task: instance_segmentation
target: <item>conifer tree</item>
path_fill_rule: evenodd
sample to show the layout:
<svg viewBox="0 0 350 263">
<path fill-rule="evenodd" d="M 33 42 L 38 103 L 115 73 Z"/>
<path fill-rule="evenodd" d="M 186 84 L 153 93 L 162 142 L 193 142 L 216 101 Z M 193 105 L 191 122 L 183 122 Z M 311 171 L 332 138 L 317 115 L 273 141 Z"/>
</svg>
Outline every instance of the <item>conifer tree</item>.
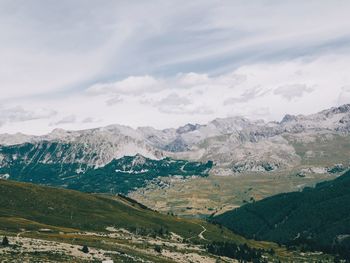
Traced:
<svg viewBox="0 0 350 263">
<path fill-rule="evenodd" d="M 2 241 L 2 245 L 4 246 L 8 246 L 9 244 L 9 243 L 8 239 L 5 235 Z"/>
<path fill-rule="evenodd" d="M 87 253 L 89 253 L 89 249 L 88 249 L 87 245 L 84 245 L 82 249 L 82 252 Z"/>
</svg>

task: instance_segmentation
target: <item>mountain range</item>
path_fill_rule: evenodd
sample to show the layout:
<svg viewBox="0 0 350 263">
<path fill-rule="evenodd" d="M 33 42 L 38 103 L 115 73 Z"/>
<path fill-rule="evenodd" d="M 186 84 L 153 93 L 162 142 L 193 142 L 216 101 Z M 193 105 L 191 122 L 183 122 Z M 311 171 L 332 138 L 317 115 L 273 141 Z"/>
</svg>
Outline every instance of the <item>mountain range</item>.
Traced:
<svg viewBox="0 0 350 263">
<path fill-rule="evenodd" d="M 136 129 L 120 125 L 111 125 L 106 127 L 79 131 L 68 131 L 60 129 L 56 129 L 44 136 L 32 136 L 21 134 L 0 134 L 0 144 L 3 148 L 7 146 L 18 147 L 28 142 L 28 152 L 37 152 L 40 156 L 39 163 L 46 163 L 58 162 L 65 163 L 79 163 L 97 167 L 103 166 L 115 159 L 138 154 L 151 159 L 161 159 L 165 157 L 197 161 L 213 161 L 215 165 L 211 172 L 220 175 L 229 175 L 246 171 L 268 171 L 286 169 L 297 166 L 301 163 L 304 156 L 300 156 L 296 148 L 296 144 L 308 143 L 320 140 L 331 140 L 339 136 L 346 137 L 350 131 L 350 104 L 339 106 L 310 115 L 287 115 L 279 122 L 252 121 L 242 117 L 236 117 L 216 119 L 204 125 L 196 124 L 188 124 L 182 127 L 159 130 L 149 127 L 141 127 Z M 305 157 L 311 158 L 320 153 L 309 151 Z M 5 159 L 2 152 L 0 158 L 0 166 L 7 165 L 1 162 Z M 50 151 L 42 153 L 45 148 L 50 149 Z M 348 166 L 348 162 L 342 165 Z"/>
</svg>

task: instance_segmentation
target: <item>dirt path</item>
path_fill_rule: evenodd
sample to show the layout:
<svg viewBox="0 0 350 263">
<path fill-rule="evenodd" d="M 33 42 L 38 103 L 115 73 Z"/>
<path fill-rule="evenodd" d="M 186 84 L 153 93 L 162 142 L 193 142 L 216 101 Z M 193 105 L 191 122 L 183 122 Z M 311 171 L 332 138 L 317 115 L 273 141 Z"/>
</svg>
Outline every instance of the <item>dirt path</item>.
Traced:
<svg viewBox="0 0 350 263">
<path fill-rule="evenodd" d="M 203 230 L 198 234 L 198 237 L 203 240 L 207 240 L 206 241 L 208 240 L 202 235 L 208 230 L 202 225 L 197 223 L 193 223 L 200 226 L 201 226 Z M 193 236 L 188 239 L 189 240 L 195 237 L 196 236 Z"/>
<path fill-rule="evenodd" d="M 16 238 L 18 242 L 21 234 L 22 236 L 22 234 L 31 232 L 33 231 L 29 231 L 23 230 L 21 232 L 17 233 Z"/>
<path fill-rule="evenodd" d="M 207 230 L 205 227 L 199 224 L 203 229 L 203 231 L 201 231 L 198 235 L 199 238 L 205 240 L 207 240 L 203 235 Z"/>
<path fill-rule="evenodd" d="M 20 235 L 25 233 L 28 232 L 32 232 L 30 231 L 23 230 L 17 234 L 16 237 L 16 242 L 20 243 Z M 23 250 L 21 250 L 20 253 L 21 255 L 23 252 Z"/>
</svg>

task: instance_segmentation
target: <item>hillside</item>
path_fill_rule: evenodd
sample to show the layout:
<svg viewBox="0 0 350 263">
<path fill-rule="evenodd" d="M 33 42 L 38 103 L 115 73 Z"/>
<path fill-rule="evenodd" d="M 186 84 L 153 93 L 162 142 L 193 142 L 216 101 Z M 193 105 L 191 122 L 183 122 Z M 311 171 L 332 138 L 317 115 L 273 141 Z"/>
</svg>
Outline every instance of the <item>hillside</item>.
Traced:
<svg viewBox="0 0 350 263">
<path fill-rule="evenodd" d="M 346 173 L 334 180 L 318 184 L 315 188 L 306 188 L 301 192 L 295 192 L 276 195 L 251 204 L 247 204 L 239 208 L 214 217 L 213 220 L 249 238 L 254 238 L 258 240 L 268 240 L 290 245 L 299 245 L 303 246 L 307 249 L 319 249 L 325 251 L 344 254 L 344 256 L 349 257 L 350 239 L 350 170 Z"/>
<path fill-rule="evenodd" d="M 203 231 L 201 227 L 189 220 L 181 219 L 176 217 L 168 216 L 146 209 L 141 205 L 121 196 L 107 196 L 86 194 L 75 191 L 46 187 L 23 183 L 19 183 L 5 180 L 0 180 L 0 191 L 1 195 L 0 204 L 0 210 L 1 218 L 16 218 L 29 220 L 37 223 L 60 227 L 85 230 L 105 230 L 106 227 L 111 226 L 123 228 L 134 231 L 138 228 L 152 231 L 156 231 L 163 227 L 165 229 L 180 234 L 185 237 L 191 237 L 194 233 Z"/>
<path fill-rule="evenodd" d="M 283 260 L 283 262 L 303 262 L 307 259 L 333 261 L 329 255 L 321 255 L 303 254 L 298 251 L 289 251 L 270 242 L 259 242 L 246 239 L 233 233 L 227 229 L 201 220 L 180 218 L 172 215 L 164 215 L 149 209 L 129 198 L 122 196 L 109 196 L 88 194 L 75 191 L 4 180 L 0 180 L 0 237 L 7 235 L 11 246 L 0 246 L 0 257 L 10 262 L 33 262 L 101 262 L 101 260 L 112 259 L 117 262 L 237 262 L 232 258 L 249 259 L 254 258 L 255 262 L 266 262 L 266 260 Z M 236 249 L 235 253 L 226 254 L 225 250 L 227 246 Z M 81 249 L 83 245 L 88 245 L 90 253 L 83 253 Z"/>
</svg>

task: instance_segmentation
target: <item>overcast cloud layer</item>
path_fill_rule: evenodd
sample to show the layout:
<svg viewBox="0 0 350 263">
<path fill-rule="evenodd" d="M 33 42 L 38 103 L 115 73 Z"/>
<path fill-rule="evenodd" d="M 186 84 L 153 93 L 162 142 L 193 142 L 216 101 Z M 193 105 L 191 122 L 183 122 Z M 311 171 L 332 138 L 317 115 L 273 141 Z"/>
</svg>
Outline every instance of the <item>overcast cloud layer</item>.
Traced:
<svg viewBox="0 0 350 263">
<path fill-rule="evenodd" d="M 350 102 L 350 36 L 349 1 L 205 1 L 118 1 L 112 0 L 80 1 L 76 0 L 58 1 L 32 1 L 0 0 L 0 132 L 40 134 L 48 132 L 57 127 L 68 129 L 83 129 L 116 123 L 134 126 L 174 127 L 188 123 L 205 123 L 215 118 L 239 115 L 254 119 L 279 120 L 287 113 L 296 114 L 308 114 L 330 107 Z"/>
</svg>

